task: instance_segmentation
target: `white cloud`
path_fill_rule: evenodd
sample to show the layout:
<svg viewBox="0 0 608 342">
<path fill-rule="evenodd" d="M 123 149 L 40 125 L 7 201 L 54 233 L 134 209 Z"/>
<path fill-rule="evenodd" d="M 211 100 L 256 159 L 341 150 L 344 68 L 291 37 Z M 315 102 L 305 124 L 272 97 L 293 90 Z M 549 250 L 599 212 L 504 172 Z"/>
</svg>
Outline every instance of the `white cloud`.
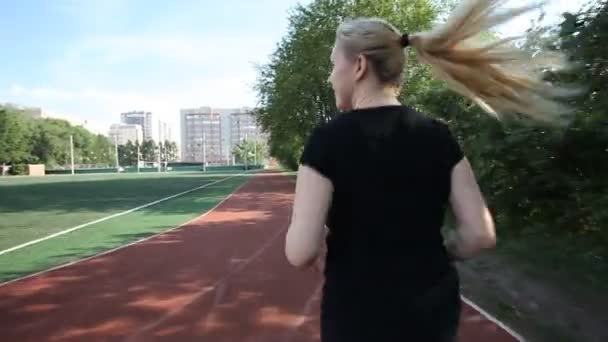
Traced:
<svg viewBox="0 0 608 342">
<path fill-rule="evenodd" d="M 57 0 L 52 3 L 52 7 L 61 15 L 67 15 L 67 19 L 73 23 L 75 29 L 82 30 L 102 30 L 106 29 L 109 22 L 115 25 L 122 23 L 126 23 L 131 12 L 132 7 L 129 0 L 109 0 L 97 1 L 75 0 Z"/>
<path fill-rule="evenodd" d="M 547 25 L 552 24 L 557 24 L 562 20 L 561 15 L 565 12 L 578 12 L 589 0 L 550 0 L 542 7 L 546 15 L 543 23 Z M 535 10 L 512 20 L 500 26 L 498 30 L 501 34 L 508 36 L 516 36 L 521 35 L 530 27 L 533 20 L 537 20 L 542 12 L 539 10 Z M 507 7 L 520 7 L 524 4 L 522 0 L 509 0 L 506 4 Z"/>
<path fill-rule="evenodd" d="M 14 84 L 7 91 L 12 101 L 42 107 L 47 113 L 51 107 L 54 116 L 60 116 L 78 123 L 86 121 L 93 123 L 97 132 L 105 133 L 111 124 L 119 121 L 119 113 L 132 110 L 144 110 L 153 112 L 157 118 L 172 124 L 177 136 L 179 128 L 179 109 L 188 107 L 209 106 L 219 108 L 231 108 L 255 105 L 256 101 L 252 87 L 256 78 L 254 63 L 263 61 L 272 51 L 275 42 L 259 36 L 245 34 L 238 37 L 230 35 L 198 37 L 157 37 L 150 35 L 100 36 L 86 39 L 66 49 L 64 54 L 50 63 L 51 76 L 49 82 L 40 86 L 29 84 Z"/>
<path fill-rule="evenodd" d="M 228 67 L 230 62 L 241 62 L 245 59 L 256 60 L 263 58 L 272 50 L 274 43 L 267 38 L 259 35 L 245 33 L 241 34 L 215 34 L 198 37 L 174 36 L 158 36 L 154 34 L 148 33 L 137 35 L 116 35 L 92 37 L 74 46 L 70 47 L 64 57 L 70 61 L 75 59 L 90 58 L 112 64 L 129 62 L 151 58 L 159 58 L 167 62 L 185 63 L 202 65 L 207 64 L 216 64 Z"/>
<path fill-rule="evenodd" d="M 69 0 L 57 0 L 48 6 L 52 11 L 46 14 L 66 21 L 73 30 L 66 35 L 53 38 L 53 51 L 59 51 L 32 66 L 32 71 L 36 78 L 8 80 L 14 84 L 0 90 L 2 100 L 41 108 L 49 115 L 66 119 L 76 124 L 87 122 L 89 127 L 97 132 L 106 133 L 111 123 L 119 121 L 121 111 L 144 110 L 153 112 L 157 118 L 170 122 L 176 135 L 179 130 L 179 112 L 181 108 L 204 106 L 231 108 L 256 105 L 255 94 L 252 89 L 256 76 L 253 64 L 265 62 L 284 32 L 287 23 L 286 10 L 299 0 L 270 0 L 260 3 L 241 0 L 231 2 L 233 9 L 228 9 L 225 4 L 194 0 L 167 4 L 165 9 L 144 10 L 149 4 L 142 1 L 118 0 L 89 1 Z"/>
<path fill-rule="evenodd" d="M 232 108 L 246 106 L 255 102 L 255 94 L 243 79 L 255 77 L 253 70 L 250 75 L 236 74 L 218 78 L 195 79 L 184 82 L 180 88 L 149 92 L 125 91 L 120 91 L 109 89 L 86 88 L 82 89 L 40 88 L 30 87 L 16 84 L 10 87 L 8 92 L 14 102 L 39 106 L 50 116 L 67 119 L 75 124 L 82 124 L 85 120 L 90 124 L 86 127 L 93 129 L 97 133 L 106 133 L 110 125 L 119 121 L 121 112 L 133 110 L 142 110 L 151 111 L 155 116 L 155 120 L 159 119 L 171 123 L 177 139 L 179 135 L 179 110 L 183 108 L 205 106 L 220 108 Z"/>
<path fill-rule="evenodd" d="M 117 117 L 120 112 L 139 108 L 159 112 L 161 117 L 177 116 L 180 108 L 192 106 L 238 107 L 255 105 L 255 93 L 251 90 L 257 76 L 253 65 L 264 61 L 274 48 L 275 41 L 253 34 L 236 36 L 225 34 L 195 38 L 189 37 L 157 37 L 149 35 L 100 36 L 88 39 L 72 46 L 59 58 L 50 63 L 52 86 L 39 88 L 23 85 L 18 89 L 11 89 L 11 94 L 31 98 L 35 100 L 72 101 L 83 104 L 82 115 L 87 116 L 91 108 L 104 108 L 106 113 Z"/>
<path fill-rule="evenodd" d="M 72 125 L 80 125 L 84 127 L 90 131 L 96 134 L 100 134 L 107 135 L 109 128 L 108 124 L 104 120 L 92 119 L 83 119 L 80 115 L 63 111 L 57 110 L 53 108 L 44 109 L 44 113 L 45 117 L 53 118 L 62 119 L 69 121 Z"/>
<path fill-rule="evenodd" d="M 21 96 L 25 96 L 35 98 L 41 100 L 66 101 L 73 100 L 73 94 L 70 92 L 64 90 L 48 88 L 27 88 L 17 84 L 13 84 L 9 89 L 8 93 L 12 96 L 20 97 Z"/>
</svg>

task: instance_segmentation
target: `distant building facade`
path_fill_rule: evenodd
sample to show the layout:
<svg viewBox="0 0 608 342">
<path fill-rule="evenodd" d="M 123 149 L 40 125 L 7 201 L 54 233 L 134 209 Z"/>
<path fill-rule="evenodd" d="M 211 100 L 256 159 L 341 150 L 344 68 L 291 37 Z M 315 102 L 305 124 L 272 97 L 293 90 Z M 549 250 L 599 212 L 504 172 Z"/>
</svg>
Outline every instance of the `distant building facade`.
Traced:
<svg viewBox="0 0 608 342">
<path fill-rule="evenodd" d="M 160 129 L 159 135 L 160 133 L 159 140 L 163 142 L 166 141 L 174 142 L 172 127 L 169 123 L 165 122 L 159 121 L 159 131 Z"/>
<path fill-rule="evenodd" d="M 208 164 L 221 164 L 224 162 L 222 144 L 222 124 L 221 115 L 208 107 L 199 107 L 201 108 L 183 109 L 180 111 L 181 131 L 181 142 L 180 146 L 182 162 L 201 162 L 205 159 Z"/>
<path fill-rule="evenodd" d="M 139 111 L 133 111 L 131 112 L 121 113 L 121 123 L 123 124 L 140 125 L 143 131 L 143 136 L 145 140 L 153 140 L 153 116 L 151 112 Z"/>
<path fill-rule="evenodd" d="M 244 140 L 254 140 L 258 141 L 262 138 L 261 131 L 252 112 L 250 111 L 244 111 L 242 112 L 235 112 L 230 114 L 230 147 L 232 152 L 233 148 Z"/>
<path fill-rule="evenodd" d="M 181 141 L 180 146 L 182 161 L 187 162 L 202 162 L 202 147 L 203 132 L 205 132 L 205 139 L 207 143 L 207 161 L 211 164 L 230 164 L 233 160 L 232 152 L 235 146 L 245 139 L 255 140 L 262 142 L 267 139 L 266 135 L 262 132 L 250 108 L 222 108 L 201 107 L 190 109 L 182 109 L 180 113 L 181 117 Z"/>
<path fill-rule="evenodd" d="M 114 143 L 121 145 L 125 145 L 130 141 L 134 144 L 139 141 L 140 143 L 144 141 L 144 137 L 143 130 L 141 126 L 136 124 L 114 124 L 110 126 L 109 136 L 110 140 Z"/>
</svg>

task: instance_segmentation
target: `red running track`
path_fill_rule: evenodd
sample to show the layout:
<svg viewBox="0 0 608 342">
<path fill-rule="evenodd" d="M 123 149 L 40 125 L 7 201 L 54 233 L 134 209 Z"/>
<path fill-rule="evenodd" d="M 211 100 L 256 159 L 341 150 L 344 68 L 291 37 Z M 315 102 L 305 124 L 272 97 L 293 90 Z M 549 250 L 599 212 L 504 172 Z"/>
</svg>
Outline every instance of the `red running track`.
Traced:
<svg viewBox="0 0 608 342">
<path fill-rule="evenodd" d="M 220 341 L 307 342 L 319 340 L 319 303 L 322 278 L 318 273 L 297 271 L 286 263 L 283 252 L 284 237 L 288 223 L 294 183 L 287 177 L 278 175 L 262 175 L 253 179 L 212 212 L 178 229 L 114 252 L 9 284 L 0 287 L 0 341 Z M 467 305 L 463 315 L 460 341 L 506 341 L 517 340 Z"/>
</svg>

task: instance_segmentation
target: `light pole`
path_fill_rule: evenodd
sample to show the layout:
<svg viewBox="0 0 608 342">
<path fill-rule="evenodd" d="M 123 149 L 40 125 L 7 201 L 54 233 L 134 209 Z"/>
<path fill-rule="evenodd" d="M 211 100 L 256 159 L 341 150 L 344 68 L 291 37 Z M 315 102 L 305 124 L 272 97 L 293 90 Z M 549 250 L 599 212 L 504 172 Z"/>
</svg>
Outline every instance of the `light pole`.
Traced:
<svg viewBox="0 0 608 342">
<path fill-rule="evenodd" d="M 254 166 L 255 168 L 258 164 L 257 155 L 257 134 L 256 137 L 254 139 Z"/>
<path fill-rule="evenodd" d="M 71 166 L 71 174 L 73 175 L 75 174 L 74 165 L 74 150 L 73 135 L 70 135 L 70 148 Z"/>
<path fill-rule="evenodd" d="M 119 161 L 118 148 L 117 139 L 115 138 L 115 159 L 117 171 L 118 174 L 120 171 L 120 166 Z"/>
<path fill-rule="evenodd" d="M 207 170 L 207 166 L 206 147 L 206 135 L 204 131 L 203 132 L 202 142 L 203 150 L 203 171 L 206 172 Z"/>
<path fill-rule="evenodd" d="M 136 141 L 137 147 L 137 172 L 140 173 L 140 147 L 139 140 Z"/>
</svg>

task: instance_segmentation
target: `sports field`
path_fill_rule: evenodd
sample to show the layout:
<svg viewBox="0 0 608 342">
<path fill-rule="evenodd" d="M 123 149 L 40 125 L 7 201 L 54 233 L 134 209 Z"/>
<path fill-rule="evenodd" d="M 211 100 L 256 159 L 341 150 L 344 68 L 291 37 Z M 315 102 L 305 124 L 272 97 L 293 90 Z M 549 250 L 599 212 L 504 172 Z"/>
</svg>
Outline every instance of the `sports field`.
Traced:
<svg viewBox="0 0 608 342">
<path fill-rule="evenodd" d="M 0 178 L 0 272 L 0 282 L 92 255 L 163 231 L 185 222 L 210 209 L 245 181 L 246 177 L 236 173 L 205 175 L 198 173 L 171 173 L 167 174 L 149 174 L 58 176 L 31 178 Z M 29 246 L 24 244 L 40 241 Z M 54 234 L 62 234 L 50 238 Z"/>
<path fill-rule="evenodd" d="M 164 174 L 77 176 L 58 176 L 43 178 L 13 178 L 0 180 L 0 225 L 2 248 L 0 252 L 0 323 L 3 341 L 221 341 L 303 342 L 319 341 L 320 298 L 323 281 L 322 275 L 312 271 L 299 271 L 288 264 L 283 251 L 285 235 L 289 222 L 294 189 L 294 178 L 278 172 L 242 174 Z M 514 342 L 522 339 L 464 297 L 459 341 Z"/>
</svg>

